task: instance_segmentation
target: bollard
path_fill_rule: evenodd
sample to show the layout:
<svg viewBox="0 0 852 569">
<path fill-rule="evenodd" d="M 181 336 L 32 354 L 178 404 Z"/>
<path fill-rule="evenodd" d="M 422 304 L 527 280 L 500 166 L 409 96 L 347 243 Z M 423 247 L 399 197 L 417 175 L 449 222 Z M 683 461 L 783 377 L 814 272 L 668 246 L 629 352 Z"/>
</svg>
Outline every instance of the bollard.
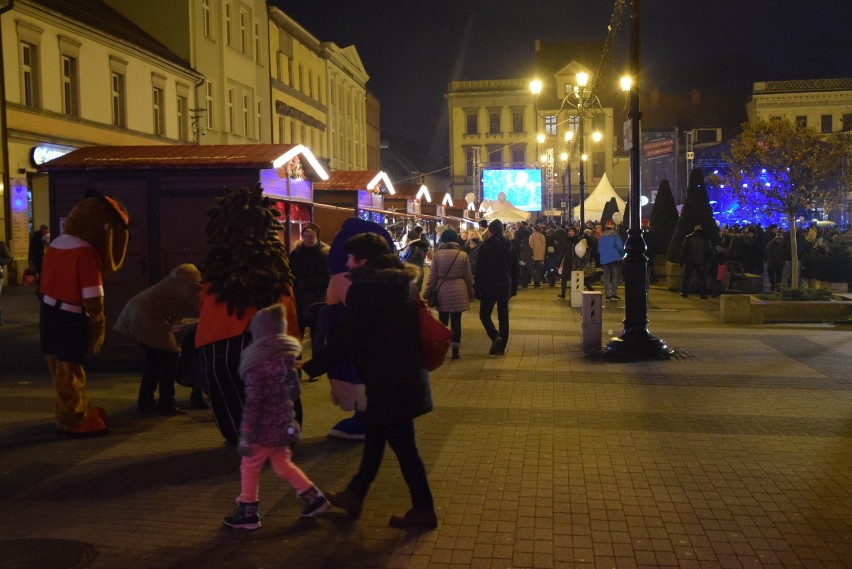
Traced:
<svg viewBox="0 0 852 569">
<path fill-rule="evenodd" d="M 584 271 L 571 271 L 571 280 L 570 303 L 571 307 L 582 307 L 582 295 L 584 287 Z"/>
<path fill-rule="evenodd" d="M 602 315 L 603 305 L 601 292 L 593 291 L 584 291 L 582 294 L 582 349 L 587 352 L 600 350 L 602 339 Z"/>
</svg>

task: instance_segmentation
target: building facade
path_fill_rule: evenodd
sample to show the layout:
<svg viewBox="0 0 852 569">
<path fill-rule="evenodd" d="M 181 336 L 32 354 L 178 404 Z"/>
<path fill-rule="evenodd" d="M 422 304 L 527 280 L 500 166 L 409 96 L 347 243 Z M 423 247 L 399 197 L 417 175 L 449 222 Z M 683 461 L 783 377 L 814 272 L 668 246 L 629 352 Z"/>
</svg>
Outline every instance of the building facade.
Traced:
<svg viewBox="0 0 852 569">
<path fill-rule="evenodd" d="M 329 111 L 329 148 L 330 168 L 336 170 L 364 170 L 367 166 L 367 147 L 366 84 L 369 78 L 358 54 L 355 46 L 340 47 L 333 43 L 326 43 L 329 54 L 327 62 L 327 76 Z"/>
<path fill-rule="evenodd" d="M 573 89 L 577 72 L 590 70 L 575 60 L 568 59 L 569 63 L 560 67 L 541 65 L 542 94 L 538 98 L 530 92 L 530 78 L 450 82 L 447 93 L 450 147 L 451 191 L 453 196 L 460 197 L 472 191 L 481 201 L 480 177 L 483 169 L 542 169 L 542 210 L 564 210 L 579 203 L 580 119 L 575 108 L 561 104 L 567 89 Z M 613 107 L 599 105 L 599 111 L 586 118 L 583 125 L 583 148 L 587 156 L 584 181 L 590 192 L 605 173 L 621 195 L 627 194 L 627 161 L 617 159 L 621 124 L 615 129 Z M 594 141 L 593 132 L 600 132 L 600 142 Z"/>
<path fill-rule="evenodd" d="M 49 201 L 46 176 L 35 172 L 37 164 L 80 147 L 95 145 L 148 145 L 192 143 L 196 139 L 191 127 L 191 109 L 197 106 L 195 86 L 202 78 L 187 62 L 99 0 L 81 0 L 69 3 L 52 0 L 17 0 L 11 9 L 0 17 L 5 88 L 1 111 L 5 113 L 6 130 L 3 136 L 8 170 L 4 176 L 9 192 L 4 192 L 2 223 L 21 272 L 26 266 L 29 228 L 49 223 Z"/>
<path fill-rule="evenodd" d="M 205 79 L 194 86 L 199 104 L 191 111 L 201 144 L 245 144 L 268 143 L 272 141 L 269 44 L 267 5 L 263 0 L 114 0 L 103 0 L 128 18 L 175 53 L 189 62 Z"/>
<path fill-rule="evenodd" d="M 380 119 L 381 107 L 380 102 L 376 96 L 368 90 L 366 94 L 366 150 L 367 154 L 366 159 L 367 169 L 381 169 L 381 123 Z"/>
</svg>

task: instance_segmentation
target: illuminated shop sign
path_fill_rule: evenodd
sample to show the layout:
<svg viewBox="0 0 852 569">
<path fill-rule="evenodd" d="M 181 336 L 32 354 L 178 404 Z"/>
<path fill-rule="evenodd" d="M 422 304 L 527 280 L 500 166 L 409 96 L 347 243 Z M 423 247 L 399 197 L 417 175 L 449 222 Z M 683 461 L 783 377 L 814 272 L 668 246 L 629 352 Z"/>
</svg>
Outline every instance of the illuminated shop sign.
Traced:
<svg viewBox="0 0 852 569">
<path fill-rule="evenodd" d="M 34 166 L 38 166 L 44 163 L 69 153 L 72 149 L 66 149 L 49 146 L 35 146 L 31 152 L 31 161 Z"/>
</svg>

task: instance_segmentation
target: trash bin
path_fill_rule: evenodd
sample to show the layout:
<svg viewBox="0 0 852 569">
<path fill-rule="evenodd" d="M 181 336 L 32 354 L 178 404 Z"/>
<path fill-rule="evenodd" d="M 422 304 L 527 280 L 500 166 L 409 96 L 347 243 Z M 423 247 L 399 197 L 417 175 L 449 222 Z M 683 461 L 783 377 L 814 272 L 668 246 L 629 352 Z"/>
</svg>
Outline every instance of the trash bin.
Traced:
<svg viewBox="0 0 852 569">
<path fill-rule="evenodd" d="M 582 327 L 582 347 L 584 351 L 588 352 L 600 350 L 602 341 L 602 312 L 603 308 L 602 293 L 597 291 L 584 291 L 582 294 L 581 329 Z"/>
</svg>

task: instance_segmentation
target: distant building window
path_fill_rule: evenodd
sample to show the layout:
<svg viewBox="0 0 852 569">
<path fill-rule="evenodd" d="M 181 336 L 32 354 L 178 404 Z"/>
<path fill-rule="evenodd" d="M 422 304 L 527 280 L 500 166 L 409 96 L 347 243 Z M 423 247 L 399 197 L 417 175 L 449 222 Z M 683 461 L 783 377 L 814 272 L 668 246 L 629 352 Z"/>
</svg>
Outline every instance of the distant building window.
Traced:
<svg viewBox="0 0 852 569">
<path fill-rule="evenodd" d="M 695 143 L 700 144 L 713 143 L 718 142 L 717 129 L 696 129 Z"/>
<path fill-rule="evenodd" d="M 232 31 L 231 8 L 231 4 L 226 2 L 225 5 L 225 41 L 227 46 L 231 46 Z"/>
<path fill-rule="evenodd" d="M 178 139 L 182 141 L 188 141 L 189 139 L 188 133 L 189 129 L 188 127 L 189 123 L 188 118 L 187 97 L 182 96 L 178 96 L 176 101 L 177 105 L 177 117 Z"/>
<path fill-rule="evenodd" d="M 515 111 L 512 115 L 512 133 L 520 133 L 524 132 L 524 117 L 523 112 Z"/>
<path fill-rule="evenodd" d="M 211 81 L 206 81 L 205 86 L 206 119 L 206 126 L 209 130 L 214 128 L 214 103 L 213 86 Z"/>
<path fill-rule="evenodd" d="M 833 132 L 833 118 L 831 114 L 827 115 L 821 115 L 821 133 L 829 133 Z"/>
<path fill-rule="evenodd" d="M 796 126 L 801 128 L 805 128 L 808 126 L 807 121 L 807 116 L 800 115 L 795 117 L 795 122 Z"/>
<path fill-rule="evenodd" d="M 77 59 L 63 54 L 62 58 L 62 112 L 67 115 L 79 116 L 79 85 Z"/>
<path fill-rule="evenodd" d="M 312 98 L 313 98 L 313 70 L 309 68 L 308 73 L 308 90 L 307 95 Z"/>
<path fill-rule="evenodd" d="M 234 133 L 234 92 L 233 88 L 228 87 L 227 90 L 227 96 L 226 131 L 230 133 Z"/>
<path fill-rule="evenodd" d="M 246 54 L 249 48 L 248 37 L 248 30 L 247 26 L 248 14 L 244 10 L 240 10 L 239 17 L 239 24 L 240 42 L 239 46 L 240 52 Z"/>
<path fill-rule="evenodd" d="M 841 128 L 843 132 L 852 131 L 852 114 L 843 114 L 841 120 L 842 120 L 842 124 Z"/>
<path fill-rule="evenodd" d="M 21 42 L 20 46 L 21 50 L 20 56 L 21 68 L 22 103 L 27 106 L 36 108 L 40 106 L 38 49 L 37 46 L 26 42 Z"/>
<path fill-rule="evenodd" d="M 254 50 L 254 58 L 259 61 L 260 61 L 262 50 L 261 52 L 260 37 L 260 24 L 257 20 L 253 24 Z"/>
<path fill-rule="evenodd" d="M 466 134 L 478 134 L 478 128 L 477 113 L 468 113 L 466 116 Z"/>
<path fill-rule="evenodd" d="M 545 134 L 549 136 L 556 136 L 557 132 L 557 115 L 546 115 L 544 121 L 545 119 Z"/>
<path fill-rule="evenodd" d="M 492 134 L 499 134 L 501 131 L 500 116 L 500 112 L 493 112 L 489 114 L 489 132 Z"/>
<path fill-rule="evenodd" d="M 475 154 L 472 149 L 468 149 L 465 151 L 466 169 L 466 176 L 471 177 L 474 175 L 474 168 Z"/>
<path fill-rule="evenodd" d="M 165 136 L 165 115 L 163 89 L 156 87 L 154 87 L 152 91 L 153 109 L 153 131 L 155 135 L 161 136 Z"/>
<path fill-rule="evenodd" d="M 524 148 L 512 148 L 512 158 L 513 166 L 516 167 L 520 165 L 525 164 L 526 160 L 526 154 Z"/>
<path fill-rule="evenodd" d="M 278 138 L 277 143 L 282 144 L 280 143 L 285 143 L 284 137 L 285 133 L 285 121 L 284 117 L 277 117 L 278 127 Z"/>
<path fill-rule="evenodd" d="M 203 32 L 205 37 L 212 39 L 212 24 L 211 11 L 210 0 L 202 0 L 202 10 Z"/>
<path fill-rule="evenodd" d="M 489 162 L 492 167 L 502 167 L 503 163 L 502 146 L 488 146 L 488 152 Z"/>
<path fill-rule="evenodd" d="M 260 98 L 256 98 L 256 103 L 255 132 L 255 138 L 260 139 L 261 137 L 262 113 L 263 106 Z"/>
<path fill-rule="evenodd" d="M 592 158 L 593 161 L 592 166 L 592 174 L 594 178 L 600 178 L 604 175 L 605 171 L 605 152 L 598 151 L 593 153 Z"/>
<path fill-rule="evenodd" d="M 243 130 L 242 134 L 245 136 L 249 136 L 249 126 L 250 122 L 249 109 L 249 97 L 248 93 L 242 92 L 242 114 Z"/>
<path fill-rule="evenodd" d="M 116 72 L 111 72 L 111 79 L 112 116 L 112 125 L 123 128 L 126 127 L 126 105 L 125 82 L 125 78 L 123 74 Z"/>
</svg>

